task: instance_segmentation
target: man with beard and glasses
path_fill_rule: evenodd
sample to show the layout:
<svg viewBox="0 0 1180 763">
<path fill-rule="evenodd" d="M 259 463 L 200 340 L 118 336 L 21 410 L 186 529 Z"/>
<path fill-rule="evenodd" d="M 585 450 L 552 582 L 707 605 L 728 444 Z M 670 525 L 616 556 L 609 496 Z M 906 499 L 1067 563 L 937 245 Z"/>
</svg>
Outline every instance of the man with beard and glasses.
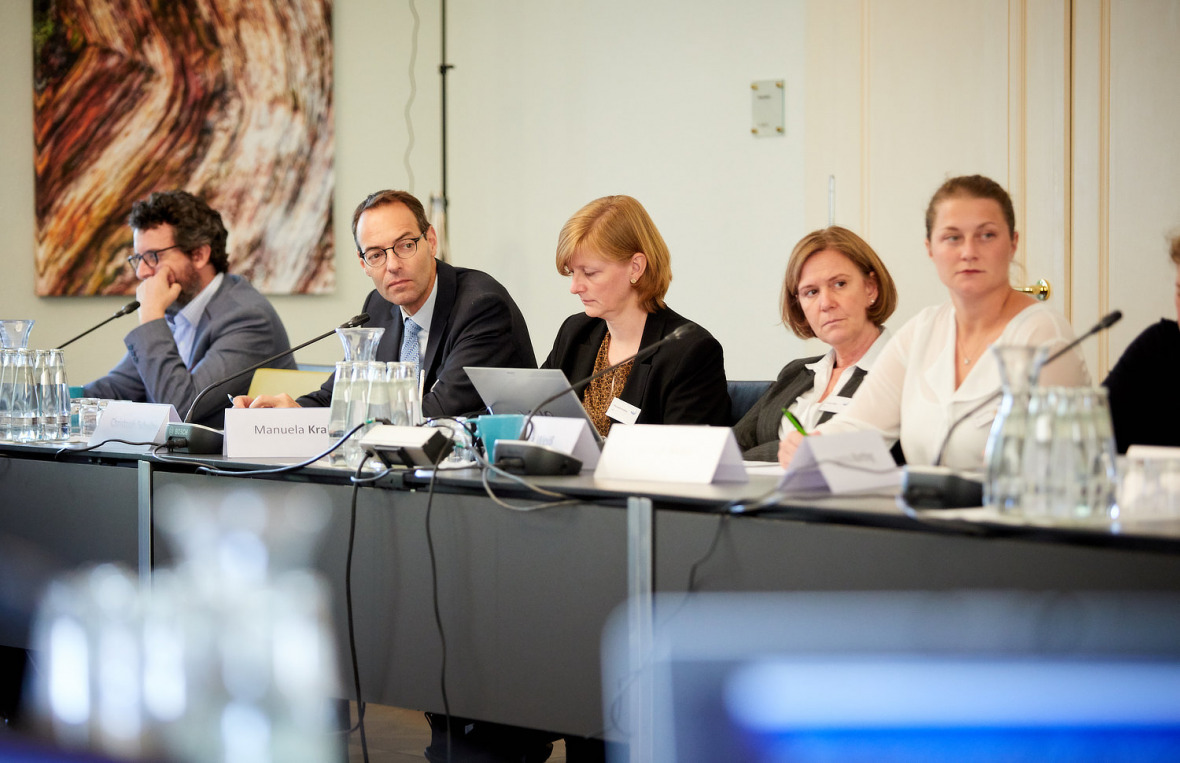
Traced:
<svg viewBox="0 0 1180 763">
<path fill-rule="evenodd" d="M 183 418 L 199 391 L 208 385 L 290 347 L 285 329 L 273 306 L 241 276 L 228 274 L 227 232 L 219 213 L 187 191 L 156 192 L 134 204 L 127 223 L 133 230 L 134 252 L 127 258 L 140 281 L 136 291 L 139 325 L 124 337 L 128 352 L 109 374 L 84 386 L 84 393 L 89 397 L 172 404 Z M 220 394 L 206 397 L 191 419 L 200 424 L 222 427 L 226 399 Z M 251 380 L 250 373 L 223 385 L 227 394 L 245 394 Z M 293 358 L 286 356 L 271 364 L 278 368 L 296 368 Z"/>
</svg>

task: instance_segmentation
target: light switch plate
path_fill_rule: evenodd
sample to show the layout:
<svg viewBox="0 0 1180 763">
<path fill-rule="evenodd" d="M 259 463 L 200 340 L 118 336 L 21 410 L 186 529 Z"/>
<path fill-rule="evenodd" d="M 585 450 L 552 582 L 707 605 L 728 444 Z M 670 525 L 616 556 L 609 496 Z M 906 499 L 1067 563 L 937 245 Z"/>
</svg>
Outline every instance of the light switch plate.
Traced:
<svg viewBox="0 0 1180 763">
<path fill-rule="evenodd" d="M 751 133 L 757 137 L 785 135 L 785 84 L 783 80 L 760 80 L 751 83 L 752 108 L 752 122 Z"/>
</svg>

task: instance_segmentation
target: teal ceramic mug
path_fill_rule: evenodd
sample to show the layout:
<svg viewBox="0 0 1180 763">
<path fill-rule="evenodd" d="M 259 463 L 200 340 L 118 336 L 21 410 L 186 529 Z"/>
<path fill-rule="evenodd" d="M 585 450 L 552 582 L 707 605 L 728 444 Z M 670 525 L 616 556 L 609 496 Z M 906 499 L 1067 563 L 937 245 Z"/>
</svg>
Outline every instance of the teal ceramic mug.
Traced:
<svg viewBox="0 0 1180 763">
<path fill-rule="evenodd" d="M 476 435 L 483 443 L 488 460 L 494 462 L 493 456 L 495 442 L 500 439 L 515 440 L 520 438 L 520 433 L 526 417 L 521 414 L 494 414 L 481 416 L 475 419 Z"/>
</svg>

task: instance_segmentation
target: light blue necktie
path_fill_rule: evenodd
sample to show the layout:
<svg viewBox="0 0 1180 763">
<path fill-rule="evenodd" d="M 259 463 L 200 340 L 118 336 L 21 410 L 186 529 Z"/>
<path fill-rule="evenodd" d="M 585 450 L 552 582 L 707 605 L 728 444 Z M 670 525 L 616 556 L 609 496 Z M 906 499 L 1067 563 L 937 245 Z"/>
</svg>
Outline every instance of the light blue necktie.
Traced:
<svg viewBox="0 0 1180 763">
<path fill-rule="evenodd" d="M 177 313 L 171 316 L 165 315 L 172 333 L 182 362 L 188 367 L 195 340 L 195 329 L 183 314 Z"/>
<path fill-rule="evenodd" d="M 403 340 L 400 351 L 400 361 L 413 363 L 415 367 L 415 378 L 419 378 L 420 372 L 419 332 L 422 328 L 407 316 L 404 320 L 404 329 Z"/>
</svg>

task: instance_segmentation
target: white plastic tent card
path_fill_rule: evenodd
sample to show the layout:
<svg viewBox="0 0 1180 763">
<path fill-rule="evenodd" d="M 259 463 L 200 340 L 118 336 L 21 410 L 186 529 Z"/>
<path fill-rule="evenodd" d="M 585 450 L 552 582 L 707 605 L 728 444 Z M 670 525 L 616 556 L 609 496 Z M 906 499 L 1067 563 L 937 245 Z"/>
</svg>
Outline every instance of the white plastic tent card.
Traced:
<svg viewBox="0 0 1180 763">
<path fill-rule="evenodd" d="M 850 493 L 883 488 L 894 489 L 899 486 L 901 474 L 879 433 L 872 431 L 853 432 L 812 436 L 804 438 L 790 466 L 785 472 L 779 486 L 781 492 L 811 492 Z"/>
<path fill-rule="evenodd" d="M 106 440 L 117 439 L 129 442 L 163 444 L 165 439 L 165 431 L 168 423 L 181 421 L 175 409 L 171 404 L 140 403 L 127 401 L 112 401 L 103 410 L 94 432 L 88 442 L 90 447 Z M 110 442 L 103 446 L 107 450 L 122 452 L 144 452 L 151 445 L 128 445 L 124 443 Z"/>
<path fill-rule="evenodd" d="M 600 451 L 593 435 L 589 430 L 589 423 L 583 419 L 562 417 L 536 416 L 531 421 L 531 432 L 529 438 L 531 442 L 558 450 L 582 461 L 584 469 L 594 469 L 600 457 Z"/>
<path fill-rule="evenodd" d="M 616 425 L 611 428 L 595 473 L 596 479 L 675 482 L 706 484 L 714 482 L 747 482 L 748 478 L 732 429 L 721 427 L 674 425 Z"/>
<path fill-rule="evenodd" d="M 330 446 L 331 442 L 328 436 L 329 408 L 227 409 L 225 413 L 225 452 L 228 457 L 289 457 L 308 458 L 320 454 Z"/>
</svg>

